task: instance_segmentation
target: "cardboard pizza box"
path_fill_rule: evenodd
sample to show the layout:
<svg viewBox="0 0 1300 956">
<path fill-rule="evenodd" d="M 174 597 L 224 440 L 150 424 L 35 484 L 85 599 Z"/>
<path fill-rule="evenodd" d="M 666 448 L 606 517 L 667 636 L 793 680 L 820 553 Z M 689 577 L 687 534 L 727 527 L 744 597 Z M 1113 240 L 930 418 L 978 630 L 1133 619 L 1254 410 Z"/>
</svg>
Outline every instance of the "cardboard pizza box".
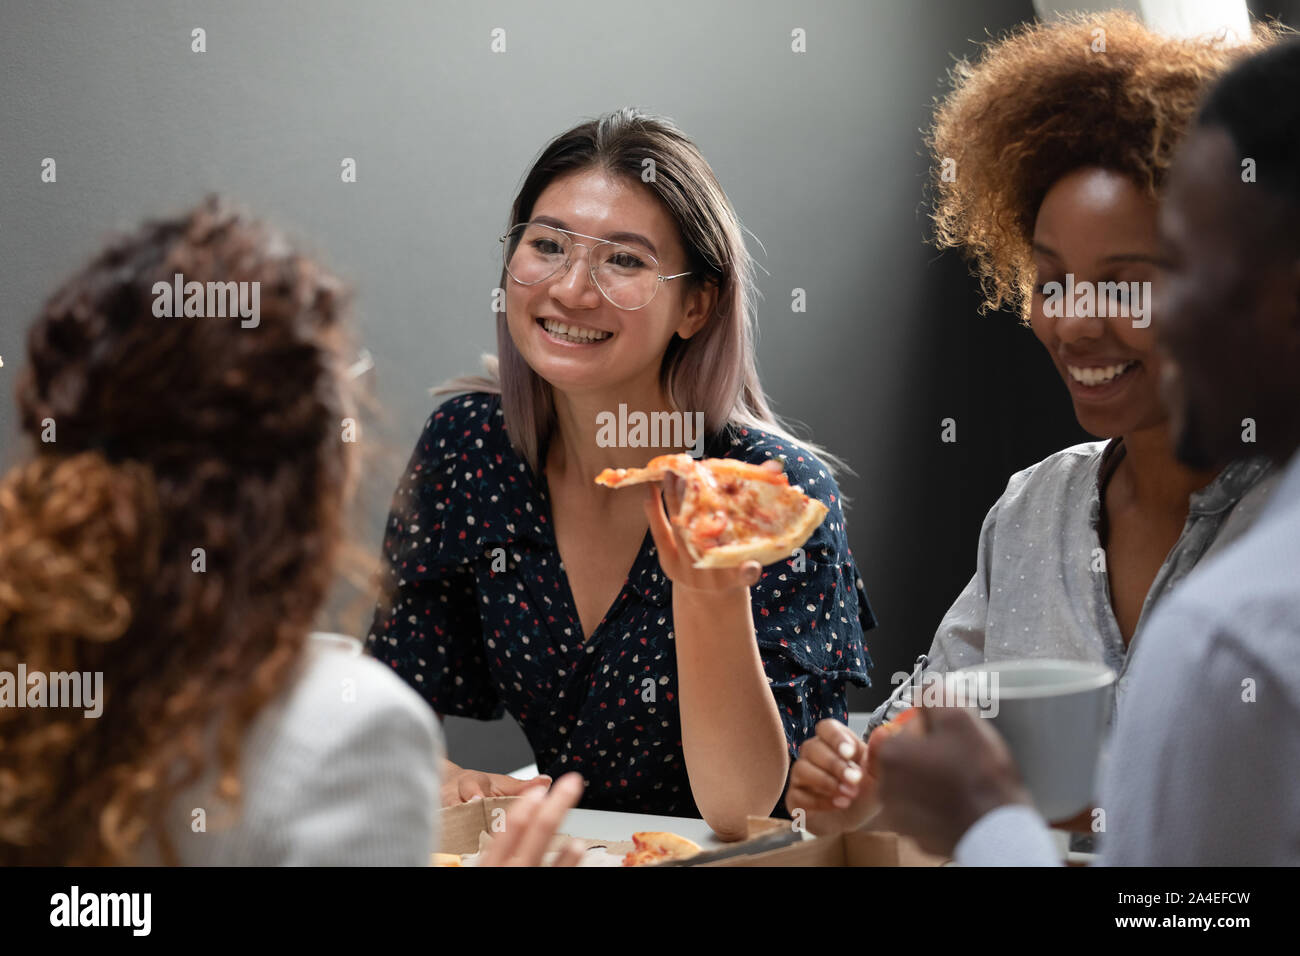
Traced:
<svg viewBox="0 0 1300 956">
<path fill-rule="evenodd" d="M 480 834 L 500 829 L 505 813 L 519 797 L 492 797 L 441 809 L 439 813 L 440 827 L 440 851 L 449 854 L 472 854 L 479 850 Z M 630 832 L 627 840 L 615 841 L 590 839 L 579 833 L 570 832 L 563 827 L 550 848 L 555 850 L 570 838 L 576 839 L 585 847 L 604 847 L 608 853 L 621 856 L 634 850 Z M 726 845 L 728 850 L 735 850 L 774 832 L 787 830 L 791 825 L 790 820 L 750 816 L 746 840 Z"/>
<path fill-rule="evenodd" d="M 946 859 L 925 853 L 912 840 L 887 831 L 862 829 L 831 837 L 809 838 L 782 848 L 700 865 L 724 867 L 871 867 L 938 866 L 947 863 Z"/>
<path fill-rule="evenodd" d="M 763 838 L 791 828 L 791 821 L 767 817 L 749 817 L 746 840 L 727 845 L 726 851 L 741 854 L 712 862 L 700 862 L 700 866 L 728 867 L 779 866 L 940 866 L 945 860 L 922 852 L 913 841 L 888 832 L 863 829 L 835 837 L 807 838 L 779 849 L 745 853 L 746 844 L 762 846 Z M 492 797 L 440 810 L 441 852 L 468 855 L 479 850 L 480 834 L 500 827 L 500 822 L 517 797 Z M 572 837 L 587 847 L 604 847 L 608 853 L 620 856 L 634 849 L 631 840 L 611 842 L 586 838 L 581 834 L 569 833 L 556 836 L 557 845 Z"/>
</svg>

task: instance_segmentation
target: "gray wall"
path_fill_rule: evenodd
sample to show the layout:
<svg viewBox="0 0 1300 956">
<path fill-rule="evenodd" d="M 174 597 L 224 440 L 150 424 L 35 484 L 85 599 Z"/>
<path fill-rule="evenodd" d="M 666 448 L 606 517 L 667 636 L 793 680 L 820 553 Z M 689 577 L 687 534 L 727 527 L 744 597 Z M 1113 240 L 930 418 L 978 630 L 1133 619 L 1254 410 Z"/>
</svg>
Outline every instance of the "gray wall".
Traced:
<svg viewBox="0 0 1300 956">
<path fill-rule="evenodd" d="M 856 709 L 883 698 L 891 672 L 928 645 L 936 622 L 972 571 L 978 523 L 1011 472 L 1078 438 L 1064 392 L 1029 334 L 1005 317 L 974 318 L 973 288 L 960 262 L 926 248 L 920 189 L 926 168 L 919 134 L 944 69 L 977 38 L 1031 15 L 1030 2 L 788 2 L 669 0 L 652 5 L 412 2 L 44 2 L 4 0 L 0 23 L 0 451 L 8 462 L 17 454 L 11 383 L 22 362 L 24 329 L 56 282 L 84 261 L 108 232 L 148 215 L 178 211 L 213 189 L 245 202 L 303 239 L 357 287 L 359 336 L 376 358 L 375 389 L 390 425 L 378 434 L 400 452 L 376 472 L 364 503 L 368 546 L 374 549 L 397 472 L 432 405 L 427 387 L 455 372 L 476 369 L 478 353 L 495 348 L 488 297 L 496 281 L 497 237 L 525 169 L 547 139 L 583 118 L 629 103 L 672 116 L 701 145 L 749 229 L 762 241 L 760 366 L 776 407 L 850 462 L 858 474 L 844 477 L 852 545 L 883 626 L 869 636 L 878 683 L 853 697 Z M 452 720 L 448 727 L 453 755 L 466 764 L 503 771 L 531 759 L 517 727 Z M 345 155 L 358 159 L 359 182 L 341 184 L 338 164 Z M 958 420 L 958 444 L 941 445 L 939 421 L 950 415 Z M 489 30 L 506 28 L 508 53 L 489 52 Z M 809 312 L 790 313 L 790 289 L 807 289 Z M 190 29 L 207 30 L 208 53 L 190 53 Z M 808 53 L 790 53 L 791 28 L 807 30 Z M 57 159 L 58 183 L 40 183 L 40 162 Z"/>
</svg>

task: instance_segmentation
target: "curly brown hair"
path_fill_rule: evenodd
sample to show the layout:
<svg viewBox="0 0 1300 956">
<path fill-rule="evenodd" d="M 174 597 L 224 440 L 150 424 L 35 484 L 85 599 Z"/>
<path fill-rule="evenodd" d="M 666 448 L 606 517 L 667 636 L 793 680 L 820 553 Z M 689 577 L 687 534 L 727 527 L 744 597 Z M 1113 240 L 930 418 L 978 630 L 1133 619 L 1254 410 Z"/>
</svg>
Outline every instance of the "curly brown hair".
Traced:
<svg viewBox="0 0 1300 956">
<path fill-rule="evenodd" d="M 28 335 L 28 361 L 16 389 L 24 430 L 35 439 L 53 425 L 55 442 L 37 442 L 35 458 L 0 479 L 0 669 L 103 673 L 102 717 L 56 708 L 0 708 L 0 864 L 101 864 L 131 862 L 145 836 L 152 834 L 165 862 L 177 862 L 163 822 L 173 795 L 199 778 L 215 754 L 221 795 L 237 800 L 239 751 L 248 725 L 290 679 L 333 576 L 354 464 L 340 425 L 353 409 L 342 364 L 348 344 L 341 322 L 350 295 L 339 280 L 293 249 L 280 234 L 213 196 L 183 216 L 150 222 L 110 244 L 49 299 Z M 177 272 L 188 281 L 260 282 L 260 324 L 245 329 L 238 318 L 158 318 L 153 312 L 155 282 L 170 283 Z M 207 570 L 196 570 L 196 548 L 204 548 Z"/>
<path fill-rule="evenodd" d="M 1192 121 L 1203 92 L 1235 62 L 1273 41 L 1284 29 L 1274 25 L 1256 25 L 1254 38 L 1235 46 L 1225 38 L 1182 39 L 1156 34 L 1129 13 L 1109 12 L 1025 25 L 984 46 L 977 61 L 962 60 L 949 72 L 950 92 L 939 101 L 926 141 L 933 159 L 931 184 L 936 245 L 964 249 L 982 286 L 982 312 L 1010 306 L 1027 318 L 1033 283 L 1032 234 L 1039 207 L 1050 186 L 1075 169 L 1097 166 L 1124 174 L 1154 199 L 1161 188 L 1176 145 Z"/>
</svg>

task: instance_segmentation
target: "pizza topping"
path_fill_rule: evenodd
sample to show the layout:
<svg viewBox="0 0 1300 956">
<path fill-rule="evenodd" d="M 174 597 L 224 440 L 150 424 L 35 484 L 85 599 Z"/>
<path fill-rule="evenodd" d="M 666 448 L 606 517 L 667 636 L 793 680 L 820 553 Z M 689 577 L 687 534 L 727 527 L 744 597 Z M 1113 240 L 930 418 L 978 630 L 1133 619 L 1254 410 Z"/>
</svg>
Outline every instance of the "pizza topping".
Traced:
<svg viewBox="0 0 1300 956">
<path fill-rule="evenodd" d="M 625 856 L 623 862 L 623 866 L 635 866 L 648 865 L 671 859 L 685 859 L 702 852 L 702 848 L 690 840 L 669 832 L 639 832 L 632 835 L 634 849 Z"/>
<path fill-rule="evenodd" d="M 785 472 L 771 464 L 759 465 L 727 458 L 697 460 L 686 454 L 658 456 L 641 469 L 606 469 L 595 479 L 597 483 L 613 488 L 646 482 L 663 482 L 672 474 L 682 480 L 684 488 L 678 510 L 669 518 L 682 534 L 695 567 L 736 567 L 752 559 L 768 565 L 786 557 L 806 542 L 828 512 L 827 506 L 790 485 Z"/>
</svg>

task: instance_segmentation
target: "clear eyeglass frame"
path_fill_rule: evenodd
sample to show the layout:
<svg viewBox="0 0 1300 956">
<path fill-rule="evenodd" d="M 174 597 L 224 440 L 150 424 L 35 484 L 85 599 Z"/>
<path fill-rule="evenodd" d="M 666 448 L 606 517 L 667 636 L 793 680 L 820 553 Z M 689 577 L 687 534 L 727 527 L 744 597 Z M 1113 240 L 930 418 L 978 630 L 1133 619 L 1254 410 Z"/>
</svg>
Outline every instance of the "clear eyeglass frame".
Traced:
<svg viewBox="0 0 1300 956">
<path fill-rule="evenodd" d="M 497 239 L 503 246 L 502 259 L 505 270 L 512 280 L 523 286 L 533 286 L 567 273 L 573 262 L 573 246 L 585 246 L 588 250 L 588 274 L 594 286 L 606 300 L 622 311 L 640 311 L 651 303 L 665 282 L 692 275 L 690 271 L 665 276 L 661 273 L 659 260 L 647 251 L 621 243 L 564 229 L 545 223 L 530 222 L 518 223 Z M 600 283 L 595 271 L 596 251 L 601 245 L 624 249 L 637 256 L 649 260 L 657 273 L 654 290 L 642 305 L 631 307 L 624 306 L 615 301 Z M 530 226 L 539 226 L 566 236 L 592 240 L 592 246 L 569 239 L 564 262 L 548 275 L 530 282 L 520 280 L 510 271 L 509 264 L 511 249 L 508 241 L 513 234 Z"/>
</svg>

